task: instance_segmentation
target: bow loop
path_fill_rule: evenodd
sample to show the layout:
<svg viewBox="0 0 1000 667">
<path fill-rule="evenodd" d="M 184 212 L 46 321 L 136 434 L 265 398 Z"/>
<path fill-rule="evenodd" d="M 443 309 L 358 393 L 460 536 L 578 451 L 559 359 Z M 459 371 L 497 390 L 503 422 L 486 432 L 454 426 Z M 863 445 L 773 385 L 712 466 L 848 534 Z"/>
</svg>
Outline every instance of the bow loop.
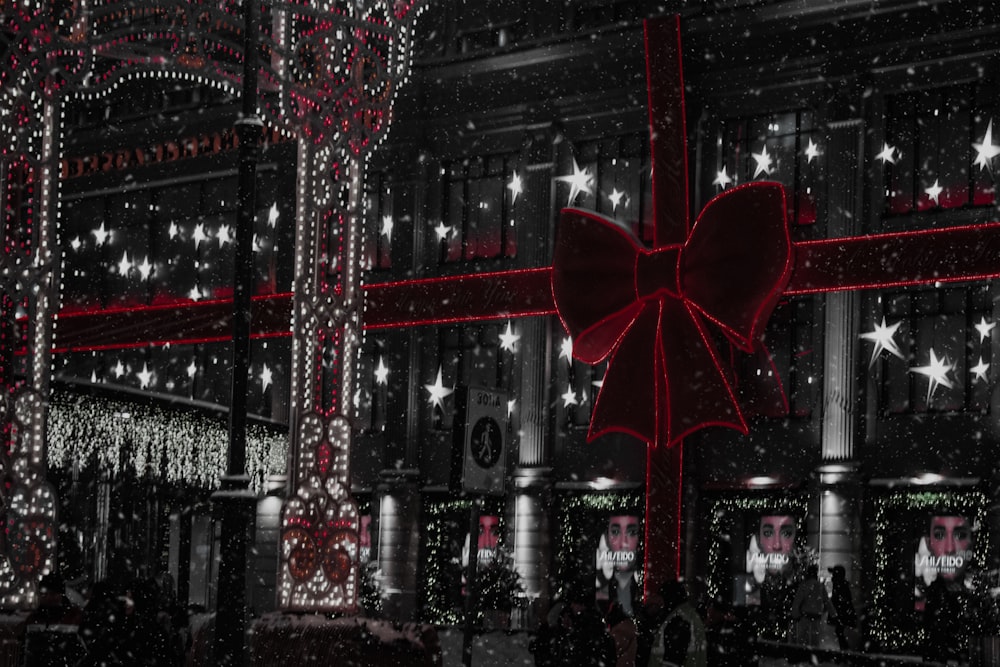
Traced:
<svg viewBox="0 0 1000 667">
<path fill-rule="evenodd" d="M 552 290 L 558 314 L 574 340 L 574 357 L 591 364 L 608 358 L 608 369 L 594 409 L 589 438 L 614 430 L 631 434 L 647 442 L 672 444 L 692 432 L 709 425 L 722 425 L 746 432 L 746 423 L 734 392 L 734 383 L 714 344 L 713 326 L 741 349 L 752 351 L 791 273 L 791 244 L 788 236 L 783 189 L 779 184 L 755 183 L 730 190 L 708 203 L 683 246 L 670 245 L 648 250 L 619 223 L 593 213 L 570 209 L 563 210 L 553 259 Z"/>
</svg>

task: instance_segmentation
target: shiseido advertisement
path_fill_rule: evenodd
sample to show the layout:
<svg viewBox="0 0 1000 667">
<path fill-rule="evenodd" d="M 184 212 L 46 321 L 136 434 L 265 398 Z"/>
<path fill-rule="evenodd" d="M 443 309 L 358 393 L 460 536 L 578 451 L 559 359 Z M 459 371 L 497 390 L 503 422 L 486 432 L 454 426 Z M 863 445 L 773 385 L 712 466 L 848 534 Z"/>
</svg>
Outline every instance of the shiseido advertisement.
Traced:
<svg viewBox="0 0 1000 667">
<path fill-rule="evenodd" d="M 737 588 L 734 592 L 737 603 L 753 606 L 763 605 L 762 590 L 770 583 L 778 584 L 791 578 L 795 573 L 795 553 L 800 541 L 798 517 L 790 513 L 769 511 L 750 516 L 746 523 L 747 536 L 743 571 L 737 577 Z"/>
<path fill-rule="evenodd" d="M 914 609 L 924 611 L 929 596 L 939 589 L 944 593 L 960 591 L 973 585 L 966 575 L 974 565 L 974 534 L 973 527 L 968 518 L 962 514 L 942 512 L 928 515 L 920 527 L 914 554 Z"/>
<path fill-rule="evenodd" d="M 601 606 L 614 602 L 619 602 L 628 614 L 632 611 L 633 602 L 641 598 L 640 581 L 643 565 L 641 546 L 641 517 L 635 514 L 609 514 L 600 521 L 595 560 L 595 577 L 596 599 Z"/>
</svg>

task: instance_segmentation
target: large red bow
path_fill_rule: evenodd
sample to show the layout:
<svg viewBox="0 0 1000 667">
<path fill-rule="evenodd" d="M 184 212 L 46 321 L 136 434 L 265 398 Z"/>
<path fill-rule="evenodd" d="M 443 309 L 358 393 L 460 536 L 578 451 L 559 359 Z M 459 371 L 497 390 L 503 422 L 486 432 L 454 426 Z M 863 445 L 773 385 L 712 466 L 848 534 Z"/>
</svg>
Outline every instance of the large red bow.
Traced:
<svg viewBox="0 0 1000 667">
<path fill-rule="evenodd" d="M 791 274 L 792 248 L 788 233 L 783 189 L 779 184 L 756 182 L 726 191 L 707 203 L 685 242 L 647 250 L 631 233 L 616 222 L 593 213 L 572 209 L 562 211 L 553 260 L 552 289 L 557 311 L 573 341 L 574 357 L 593 365 L 611 355 L 591 421 L 589 439 L 610 431 L 627 432 L 649 443 L 673 444 L 689 433 L 709 425 L 724 425 L 747 433 L 745 418 L 734 393 L 733 379 L 721 361 L 712 330 L 713 326 L 738 348 L 751 352 L 759 347 L 760 334 Z"/>
</svg>

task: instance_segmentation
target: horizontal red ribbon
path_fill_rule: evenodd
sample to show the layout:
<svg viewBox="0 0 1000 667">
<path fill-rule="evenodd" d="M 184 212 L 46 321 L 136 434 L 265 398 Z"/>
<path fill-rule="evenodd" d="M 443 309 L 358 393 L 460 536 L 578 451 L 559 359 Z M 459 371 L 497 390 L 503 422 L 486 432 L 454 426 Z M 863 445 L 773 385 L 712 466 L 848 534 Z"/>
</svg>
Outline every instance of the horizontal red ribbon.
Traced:
<svg viewBox="0 0 1000 667">
<path fill-rule="evenodd" d="M 978 225 L 852 237 L 793 243 L 793 269 L 784 295 L 790 296 L 848 290 L 877 289 L 982 280 L 1000 277 L 1000 222 Z M 369 330 L 548 315 L 556 313 L 551 292 L 551 268 L 543 268 L 451 276 L 369 285 L 365 287 L 364 327 Z M 99 310 L 59 315 L 55 335 L 55 352 L 63 352 L 229 340 L 231 336 L 232 308 L 231 301 L 212 301 L 178 305 Z M 291 336 L 291 294 L 255 297 L 253 309 L 253 333 L 254 337 Z"/>
</svg>

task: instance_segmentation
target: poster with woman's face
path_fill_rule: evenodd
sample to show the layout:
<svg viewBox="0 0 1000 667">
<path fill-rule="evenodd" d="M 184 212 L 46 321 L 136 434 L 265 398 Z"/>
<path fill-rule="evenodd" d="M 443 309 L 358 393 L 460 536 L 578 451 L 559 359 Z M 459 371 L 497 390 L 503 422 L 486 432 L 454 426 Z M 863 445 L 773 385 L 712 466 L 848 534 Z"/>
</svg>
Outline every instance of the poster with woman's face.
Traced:
<svg viewBox="0 0 1000 667">
<path fill-rule="evenodd" d="M 611 590 L 618 591 L 618 600 L 628 612 L 631 608 L 631 602 L 635 597 L 642 569 L 640 517 L 635 514 L 621 514 L 611 514 L 601 521 L 595 559 L 596 578 L 595 583 L 597 601 L 610 601 Z"/>
<path fill-rule="evenodd" d="M 753 530 L 749 537 L 746 555 L 746 573 L 752 576 L 753 580 L 760 585 L 768 575 L 789 576 L 792 565 L 797 533 L 796 518 L 789 514 L 762 514 L 753 525 Z"/>
<path fill-rule="evenodd" d="M 916 609 L 923 610 L 927 589 L 938 582 L 948 587 L 965 586 L 967 570 L 973 565 L 973 552 L 974 544 L 973 529 L 967 517 L 957 513 L 943 513 L 930 515 L 922 527 L 917 543 L 914 564 L 915 585 L 914 589 Z"/>
</svg>

